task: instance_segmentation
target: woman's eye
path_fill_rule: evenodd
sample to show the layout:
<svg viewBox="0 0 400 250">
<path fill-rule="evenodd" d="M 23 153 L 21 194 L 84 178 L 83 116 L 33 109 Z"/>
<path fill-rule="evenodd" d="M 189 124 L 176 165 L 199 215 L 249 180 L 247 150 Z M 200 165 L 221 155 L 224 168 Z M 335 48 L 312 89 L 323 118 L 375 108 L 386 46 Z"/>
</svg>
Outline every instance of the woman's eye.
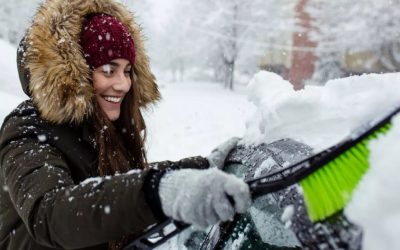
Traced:
<svg viewBox="0 0 400 250">
<path fill-rule="evenodd" d="M 102 69 L 102 72 L 106 75 L 110 75 L 114 73 L 114 72 L 110 65 L 104 65 Z"/>
<path fill-rule="evenodd" d="M 127 70 L 123 72 L 127 75 L 130 75 L 131 73 L 131 71 L 129 70 Z"/>
</svg>

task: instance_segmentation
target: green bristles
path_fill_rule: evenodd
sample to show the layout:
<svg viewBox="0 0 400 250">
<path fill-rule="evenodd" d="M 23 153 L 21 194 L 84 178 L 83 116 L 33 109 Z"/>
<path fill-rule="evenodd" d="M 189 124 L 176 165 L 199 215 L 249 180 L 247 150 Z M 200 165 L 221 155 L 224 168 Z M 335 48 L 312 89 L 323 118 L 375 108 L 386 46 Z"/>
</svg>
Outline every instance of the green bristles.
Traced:
<svg viewBox="0 0 400 250">
<path fill-rule="evenodd" d="M 343 209 L 350 199 L 353 191 L 355 189 L 362 177 L 369 167 L 369 157 L 368 142 L 387 132 L 391 128 L 391 124 L 387 123 L 382 127 L 350 148 L 309 176 L 300 182 L 303 189 L 305 202 L 310 219 L 315 222 L 325 219 Z"/>
</svg>

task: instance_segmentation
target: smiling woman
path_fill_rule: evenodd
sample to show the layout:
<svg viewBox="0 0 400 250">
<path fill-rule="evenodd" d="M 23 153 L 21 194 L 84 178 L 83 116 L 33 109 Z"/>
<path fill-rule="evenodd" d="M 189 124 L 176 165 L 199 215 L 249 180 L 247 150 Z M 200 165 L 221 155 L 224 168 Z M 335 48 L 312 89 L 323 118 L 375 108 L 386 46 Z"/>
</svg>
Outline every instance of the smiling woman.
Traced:
<svg viewBox="0 0 400 250">
<path fill-rule="evenodd" d="M 250 204 L 249 187 L 240 179 L 224 173 L 216 168 L 204 170 L 212 165 L 221 168 L 228 153 L 237 143 L 237 139 L 231 140 L 215 150 L 206 158 L 198 156 L 174 162 L 147 163 L 145 145 L 146 127 L 141 110 L 160 99 L 159 91 L 149 65 L 149 60 L 144 48 L 141 32 L 132 15 L 122 4 L 113 0 L 47 0 L 39 9 L 18 50 L 18 69 L 22 86 L 29 99 L 21 104 L 5 118 L 0 135 L 0 249 L 33 249 L 38 250 L 61 249 L 121 249 L 128 241 L 150 226 L 168 217 L 201 227 L 206 226 L 230 219 L 237 212 L 244 212 Z"/>
</svg>

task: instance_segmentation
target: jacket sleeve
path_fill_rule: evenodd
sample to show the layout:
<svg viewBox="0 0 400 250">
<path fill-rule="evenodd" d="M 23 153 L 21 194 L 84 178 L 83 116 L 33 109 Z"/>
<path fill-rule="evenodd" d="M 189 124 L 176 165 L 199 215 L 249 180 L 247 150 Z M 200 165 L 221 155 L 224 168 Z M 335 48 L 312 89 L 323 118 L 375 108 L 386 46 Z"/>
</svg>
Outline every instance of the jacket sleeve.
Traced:
<svg viewBox="0 0 400 250">
<path fill-rule="evenodd" d="M 7 144 L 0 150 L 1 170 L 11 199 L 15 208 L 22 219 L 32 237 L 41 245 L 56 248 L 81 248 L 102 243 L 119 238 L 124 235 L 140 232 L 157 221 L 146 201 L 143 186 L 145 178 L 149 171 L 132 171 L 126 174 L 109 177 L 88 179 L 78 185 L 74 184 L 68 167 L 60 152 L 55 148 L 34 138 L 26 137 Z"/>
<path fill-rule="evenodd" d="M 167 170 L 173 170 L 189 168 L 201 169 L 205 169 L 209 167 L 209 163 L 207 159 L 203 157 L 200 156 L 185 158 L 179 161 L 165 161 L 150 163 L 150 168 L 162 171 Z"/>
</svg>

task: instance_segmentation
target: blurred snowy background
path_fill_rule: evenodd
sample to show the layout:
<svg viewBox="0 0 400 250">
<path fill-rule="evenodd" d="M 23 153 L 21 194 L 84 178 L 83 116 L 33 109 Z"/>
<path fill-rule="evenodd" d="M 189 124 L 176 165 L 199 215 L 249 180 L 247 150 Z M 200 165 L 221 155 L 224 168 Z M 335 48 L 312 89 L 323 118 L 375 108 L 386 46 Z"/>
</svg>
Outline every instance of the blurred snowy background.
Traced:
<svg viewBox="0 0 400 250">
<path fill-rule="evenodd" d="M 206 155 L 214 147 L 231 136 L 245 136 L 247 141 L 252 143 L 265 142 L 289 136 L 321 149 L 341 139 L 354 127 L 399 103 L 400 74 L 378 74 L 400 71 L 400 0 L 364 0 L 355 2 L 342 0 L 254 0 L 250 1 L 228 0 L 171 0 L 155 1 L 122 0 L 135 14 L 147 38 L 147 46 L 151 59 L 151 63 L 164 99 L 151 110 L 146 112 L 146 118 L 149 129 L 147 146 L 150 160 L 173 160 L 192 155 Z M 400 187 L 398 175 L 400 145 L 396 143 L 400 128 L 397 118 L 392 133 L 386 138 L 374 142 L 371 161 L 372 171 L 367 175 L 347 212 L 350 217 L 365 228 L 365 249 L 400 249 L 400 201 L 395 193 Z M 21 101 L 27 98 L 20 89 L 15 60 L 16 48 L 41 0 L 22 0 L 16 1 L 0 0 L 0 117 L 0 121 Z M 346 77 L 365 73 L 379 73 L 360 77 Z M 337 78 L 346 78 L 341 80 L 326 81 Z M 266 70 L 276 74 L 266 73 L 259 70 Z"/>
</svg>

